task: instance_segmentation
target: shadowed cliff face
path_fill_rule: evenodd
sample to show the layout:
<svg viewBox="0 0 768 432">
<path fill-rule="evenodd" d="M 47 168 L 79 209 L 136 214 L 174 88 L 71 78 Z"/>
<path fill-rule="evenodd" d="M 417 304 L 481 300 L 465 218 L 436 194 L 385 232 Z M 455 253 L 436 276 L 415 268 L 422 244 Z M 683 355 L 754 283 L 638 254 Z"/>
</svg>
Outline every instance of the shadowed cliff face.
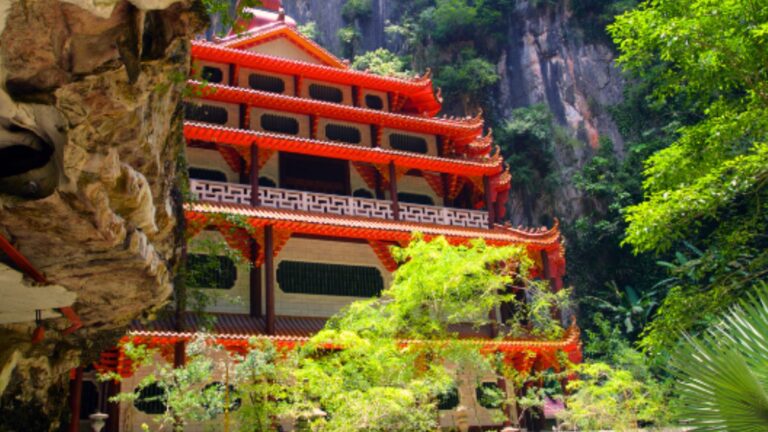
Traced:
<svg viewBox="0 0 768 432">
<path fill-rule="evenodd" d="M 521 0 L 509 20 L 506 41 L 499 46 L 497 69 L 501 79 L 492 93 L 492 107 L 499 119 L 509 118 L 513 109 L 542 103 L 547 105 L 558 123 L 566 128 L 581 144 L 564 146 L 552 149 L 560 184 L 553 192 L 534 197 L 524 197 L 513 191 L 510 201 L 510 217 L 513 223 L 537 224 L 554 215 L 569 222 L 583 214 L 585 202 L 581 193 L 573 187 L 572 177 L 592 155 L 601 136 L 610 137 L 618 154 L 623 154 L 623 140 L 606 108 L 621 102 L 624 83 L 614 62 L 614 52 L 605 44 L 586 42 L 573 22 L 564 0 L 553 6 L 535 7 Z M 320 43 L 338 54 L 341 48 L 336 31 L 346 25 L 339 13 L 347 0 L 282 0 L 286 11 L 300 23 L 316 21 Z M 400 46 L 396 41 L 388 42 L 384 29 L 386 20 L 396 23 L 402 22 L 401 11 L 405 0 L 372 0 L 371 17 L 359 22 L 362 37 L 360 44 L 363 52 L 383 47 L 397 52 Z M 527 220 L 522 203 L 526 198 L 531 205 L 532 220 Z M 459 107 L 444 106 L 444 110 L 454 114 L 461 111 Z"/>
<path fill-rule="evenodd" d="M 67 405 L 62 400 L 68 369 L 80 363 L 83 350 L 93 354 L 115 342 L 117 333 L 109 333 L 149 310 L 163 305 L 172 291 L 171 268 L 176 252 L 176 214 L 172 193 L 175 183 L 175 165 L 183 146 L 179 100 L 188 65 L 189 38 L 204 27 L 204 20 L 193 1 L 154 0 L 110 1 L 80 0 L 7 0 L 0 4 L 0 232 L 52 283 L 75 295 L 73 307 L 84 327 L 67 337 L 60 332 L 71 324 L 63 318 L 45 320 L 46 337 L 41 344 L 30 344 L 33 314 L 24 322 L 8 319 L 0 325 L 0 430 L 38 430 L 29 422 L 34 417 L 54 430 L 61 410 Z M 25 280 L 11 292 L 10 301 L 42 288 Z M 22 412 L 34 414 L 25 420 Z"/>
</svg>

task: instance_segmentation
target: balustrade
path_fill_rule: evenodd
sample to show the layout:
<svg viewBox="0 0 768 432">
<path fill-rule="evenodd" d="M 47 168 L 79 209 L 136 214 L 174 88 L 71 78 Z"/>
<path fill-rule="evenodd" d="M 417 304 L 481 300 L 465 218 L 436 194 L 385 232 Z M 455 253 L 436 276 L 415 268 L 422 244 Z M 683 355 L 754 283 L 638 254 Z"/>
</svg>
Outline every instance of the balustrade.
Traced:
<svg viewBox="0 0 768 432">
<path fill-rule="evenodd" d="M 273 208 L 348 216 L 356 216 L 381 219 L 393 219 L 392 207 L 389 201 L 308 192 L 266 187 L 259 187 L 259 198 L 262 206 Z M 483 211 L 469 210 L 404 203 L 400 202 L 400 220 L 413 222 L 466 227 L 483 228 L 488 227 L 488 213 Z M 248 205 L 250 201 L 251 185 L 227 183 L 194 179 L 190 179 L 190 189 L 196 200 Z"/>
</svg>

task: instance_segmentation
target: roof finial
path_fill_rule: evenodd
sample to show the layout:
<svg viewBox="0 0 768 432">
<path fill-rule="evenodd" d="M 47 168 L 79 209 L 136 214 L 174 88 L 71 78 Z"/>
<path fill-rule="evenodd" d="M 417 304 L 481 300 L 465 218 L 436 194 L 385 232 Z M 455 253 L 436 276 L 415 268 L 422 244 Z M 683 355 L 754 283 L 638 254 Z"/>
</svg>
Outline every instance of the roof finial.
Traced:
<svg viewBox="0 0 768 432">
<path fill-rule="evenodd" d="M 282 7 L 280 7 L 278 11 L 278 21 L 284 22 L 286 14 L 285 13 L 285 9 Z"/>
</svg>

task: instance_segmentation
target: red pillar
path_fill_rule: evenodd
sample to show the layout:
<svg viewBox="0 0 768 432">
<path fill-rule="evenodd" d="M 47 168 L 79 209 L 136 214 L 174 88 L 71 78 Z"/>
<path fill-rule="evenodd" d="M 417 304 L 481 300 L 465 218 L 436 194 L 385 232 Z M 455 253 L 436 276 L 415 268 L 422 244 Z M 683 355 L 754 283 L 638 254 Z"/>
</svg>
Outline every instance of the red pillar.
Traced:
<svg viewBox="0 0 768 432">
<path fill-rule="evenodd" d="M 389 167 L 389 176 L 390 196 L 392 204 L 393 217 L 396 221 L 400 219 L 399 212 L 399 208 L 397 182 L 396 172 L 394 162 L 390 160 Z"/>
<path fill-rule="evenodd" d="M 493 228 L 495 221 L 495 210 L 494 205 L 492 199 L 492 194 L 490 180 L 489 176 L 484 176 L 483 181 L 485 197 L 485 203 L 488 214 L 488 218 L 489 228 Z"/>
<path fill-rule="evenodd" d="M 70 404 L 71 418 L 68 432 L 79 432 L 81 403 L 82 395 L 82 390 L 83 368 L 78 366 L 75 370 L 75 379 L 70 381 Z"/>
<path fill-rule="evenodd" d="M 260 205 L 259 188 L 259 183 L 258 185 L 259 177 L 259 151 L 258 147 L 255 143 L 251 144 L 250 153 L 251 160 L 250 173 L 250 181 L 251 189 L 250 204 L 255 207 Z"/>
<path fill-rule="evenodd" d="M 249 279 L 249 289 L 250 305 L 249 309 L 251 317 L 261 317 L 263 312 L 262 300 L 261 277 L 261 267 L 254 264 L 258 255 L 258 245 L 255 240 L 251 239 L 251 255 L 253 258 L 253 266 L 250 270 Z"/>
<path fill-rule="evenodd" d="M 108 381 L 107 398 L 107 405 L 106 412 L 109 416 L 106 422 L 106 432 L 118 432 L 120 423 L 119 419 L 120 417 L 120 403 L 113 402 L 109 402 L 109 399 L 120 394 L 121 385 L 119 381 Z"/>
<path fill-rule="evenodd" d="M 274 260 L 273 256 L 274 252 L 273 229 L 272 225 L 266 225 L 264 232 L 265 254 L 265 263 L 264 263 L 266 282 L 266 331 L 269 336 L 275 334 L 275 311 Z"/>
</svg>

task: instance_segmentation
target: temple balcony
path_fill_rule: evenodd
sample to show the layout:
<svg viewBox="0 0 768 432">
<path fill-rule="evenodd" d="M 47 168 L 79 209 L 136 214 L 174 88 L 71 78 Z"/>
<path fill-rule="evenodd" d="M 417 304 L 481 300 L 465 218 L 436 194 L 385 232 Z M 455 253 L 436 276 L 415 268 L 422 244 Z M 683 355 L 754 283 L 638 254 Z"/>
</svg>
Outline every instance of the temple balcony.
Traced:
<svg viewBox="0 0 768 432">
<path fill-rule="evenodd" d="M 392 201 L 293 190 L 259 186 L 258 191 L 259 202 L 261 206 L 279 209 L 304 211 L 308 212 L 379 219 L 396 220 L 420 223 L 475 228 L 486 228 L 490 225 L 488 211 L 462 209 L 398 202 L 396 219 Z M 251 204 L 251 185 L 192 179 L 190 179 L 190 191 L 195 199 L 203 201 L 247 205 Z"/>
</svg>

